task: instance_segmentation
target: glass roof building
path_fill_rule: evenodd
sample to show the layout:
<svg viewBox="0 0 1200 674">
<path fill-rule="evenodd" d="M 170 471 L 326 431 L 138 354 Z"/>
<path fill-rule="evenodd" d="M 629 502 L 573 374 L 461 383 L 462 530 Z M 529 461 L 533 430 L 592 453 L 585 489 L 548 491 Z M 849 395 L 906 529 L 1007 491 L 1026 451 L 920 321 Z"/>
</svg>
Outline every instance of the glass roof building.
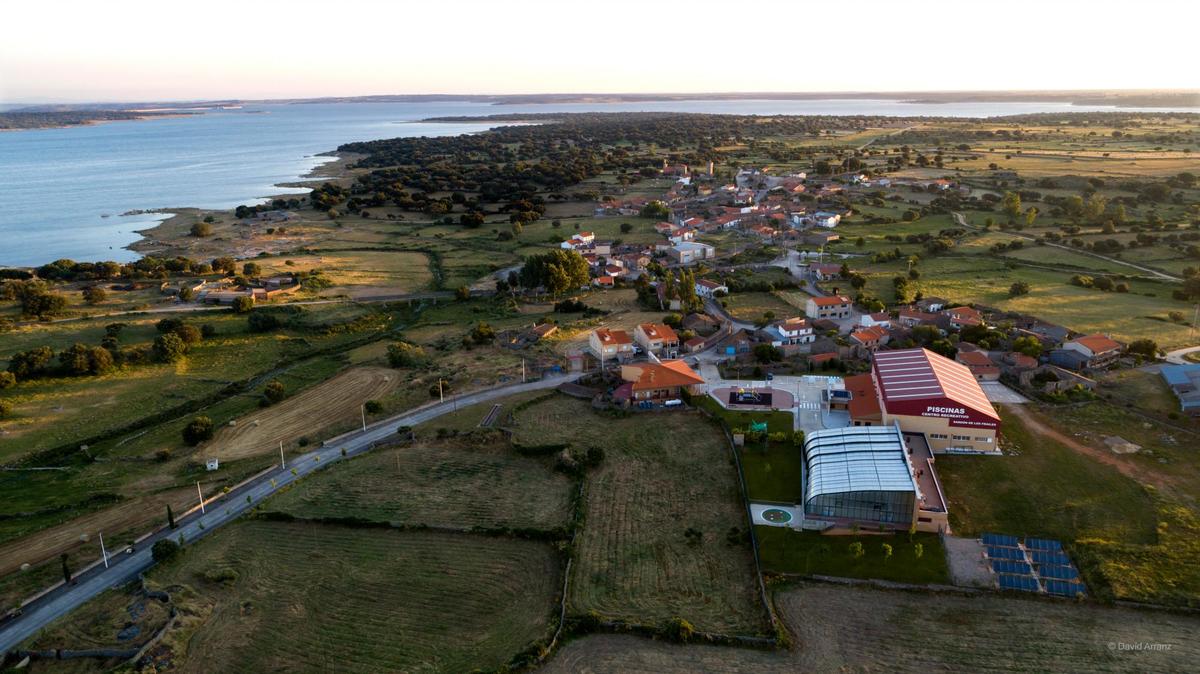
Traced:
<svg viewBox="0 0 1200 674">
<path fill-rule="evenodd" d="M 907 528 L 915 522 L 918 489 L 908 457 L 904 439 L 898 426 L 858 426 L 816 431 L 807 436 L 804 446 L 805 460 L 805 482 L 804 509 L 807 517 L 897 525 Z"/>
</svg>

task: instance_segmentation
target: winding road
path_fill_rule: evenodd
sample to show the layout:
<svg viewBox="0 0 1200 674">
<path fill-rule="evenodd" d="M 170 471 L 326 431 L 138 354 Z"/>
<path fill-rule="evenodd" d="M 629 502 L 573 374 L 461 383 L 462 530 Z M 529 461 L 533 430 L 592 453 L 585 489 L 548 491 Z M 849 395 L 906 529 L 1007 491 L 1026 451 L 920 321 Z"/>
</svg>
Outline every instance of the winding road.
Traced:
<svg viewBox="0 0 1200 674">
<path fill-rule="evenodd" d="M 277 466 L 225 495 L 206 501 L 205 512 L 196 512 L 177 520 L 175 530 L 163 529 L 137 543 L 135 551 L 127 554 L 118 550 L 110 551 L 108 567 L 96 566 L 78 574 L 71 585 L 61 585 L 25 606 L 21 614 L 0 626 L 0 654 L 11 650 L 46 626 L 108 589 L 129 581 L 154 565 L 150 550 L 154 543 L 165 538 L 191 543 L 243 514 L 284 487 L 325 466 L 366 452 L 396 436 L 399 427 L 418 425 L 465 407 L 524 392 L 554 388 L 573 379 L 576 375 L 559 375 L 539 380 L 466 393 L 442 402 L 425 405 L 368 426 L 364 429 L 324 441 L 321 448 L 289 459 L 286 467 Z"/>
</svg>

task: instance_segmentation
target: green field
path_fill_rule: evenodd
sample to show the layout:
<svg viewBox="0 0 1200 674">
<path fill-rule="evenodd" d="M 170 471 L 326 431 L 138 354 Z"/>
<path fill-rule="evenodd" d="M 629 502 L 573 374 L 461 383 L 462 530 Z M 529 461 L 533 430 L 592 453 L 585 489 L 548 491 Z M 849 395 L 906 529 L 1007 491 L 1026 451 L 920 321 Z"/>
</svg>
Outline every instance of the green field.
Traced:
<svg viewBox="0 0 1200 674">
<path fill-rule="evenodd" d="M 882 580 L 916 584 L 947 584 L 949 579 L 942 542 L 936 534 L 916 534 L 839 536 L 797 531 L 782 527 L 756 526 L 760 557 L 764 573 L 819 575 Z M 863 545 L 863 554 L 857 557 L 850 547 L 855 541 Z M 883 547 L 885 543 L 892 547 L 892 555 L 888 558 Z"/>
<path fill-rule="evenodd" d="M 576 447 L 603 446 L 605 461 L 587 476 L 585 525 L 578 537 L 572 572 L 569 609 L 574 615 L 594 611 L 604 618 L 658 627 L 672 617 L 682 617 L 703 631 L 739 634 L 761 633 L 765 628 L 764 610 L 756 598 L 754 562 L 744 537 L 747 524 L 730 451 L 723 433 L 710 421 L 695 413 L 645 414 L 623 418 L 598 415 L 584 402 L 557 396 L 516 412 L 514 440 L 528 446 L 567 439 Z M 690 529 L 701 533 L 694 541 L 684 534 Z"/>
<path fill-rule="evenodd" d="M 534 641 L 552 631 L 561 579 L 557 555 L 543 543 L 461 535 L 350 528 L 326 525 L 249 521 L 235 524 L 196 545 L 175 561 L 150 573 L 150 584 L 168 588 L 184 617 L 165 642 L 179 671 L 397 671 L 457 672 L 498 668 Z"/>
<path fill-rule="evenodd" d="M 265 508 L 300 518 L 355 518 L 404 526 L 427 526 L 455 528 L 512 528 L 550 530 L 564 526 L 569 518 L 572 493 L 572 482 L 564 475 L 551 471 L 546 461 L 520 456 L 499 443 L 474 446 L 459 442 L 381 448 L 335 469 L 315 475 L 273 499 Z"/>
</svg>

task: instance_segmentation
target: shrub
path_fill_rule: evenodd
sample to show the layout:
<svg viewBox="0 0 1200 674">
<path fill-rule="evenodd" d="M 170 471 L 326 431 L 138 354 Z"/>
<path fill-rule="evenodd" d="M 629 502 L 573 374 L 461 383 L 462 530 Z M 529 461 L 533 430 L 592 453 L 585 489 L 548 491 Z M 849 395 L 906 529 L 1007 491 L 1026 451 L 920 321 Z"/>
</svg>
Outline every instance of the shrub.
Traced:
<svg viewBox="0 0 1200 674">
<path fill-rule="evenodd" d="M 172 540 L 164 538 L 154 543 L 152 547 L 152 557 L 156 563 L 163 563 L 175 557 L 180 552 L 180 547 L 178 543 Z"/>
<path fill-rule="evenodd" d="M 189 445 L 194 446 L 212 438 L 214 430 L 214 426 L 212 420 L 206 416 L 197 416 L 183 428 L 182 435 L 185 443 Z"/>
<path fill-rule="evenodd" d="M 276 329 L 281 326 L 281 320 L 275 313 L 262 310 L 249 311 L 247 319 L 247 323 L 250 330 L 257 333 L 268 332 Z"/>
<path fill-rule="evenodd" d="M 236 570 L 229 568 L 213 569 L 206 570 L 203 574 L 204 580 L 211 583 L 218 583 L 231 584 L 237 581 L 240 576 Z"/>
<path fill-rule="evenodd" d="M 369 400 L 364 403 L 364 409 L 367 414 L 378 414 L 382 412 L 384 408 L 382 403 L 378 400 Z"/>
<path fill-rule="evenodd" d="M 12 405 L 8 401 L 0 400 L 0 418 L 6 418 L 10 414 L 12 409 Z"/>
<path fill-rule="evenodd" d="M 265 386 L 263 394 L 265 399 L 272 404 L 282 401 L 286 396 L 286 390 L 284 384 L 277 380 L 272 380 Z"/>
<path fill-rule="evenodd" d="M 212 233 L 212 228 L 210 224 L 206 222 L 197 222 L 192 225 L 190 229 L 190 235 L 194 237 L 201 238 L 210 236 Z"/>
<path fill-rule="evenodd" d="M 101 286 L 89 286 L 82 291 L 82 296 L 85 302 L 90 305 L 95 305 L 104 302 L 107 298 L 107 293 Z"/>
<path fill-rule="evenodd" d="M 389 363 L 393 368 L 412 367 L 420 366 L 426 362 L 426 355 L 423 349 L 416 345 L 401 341 L 389 345 L 387 349 L 387 355 Z"/>
<path fill-rule="evenodd" d="M 200 330 L 202 338 L 206 339 L 214 337 L 217 333 L 217 331 L 214 325 L 205 323 L 201 326 Z"/>
<path fill-rule="evenodd" d="M 6 371 L 0 371 L 0 389 L 10 388 L 15 386 L 17 382 L 16 377 L 13 373 Z"/>
<path fill-rule="evenodd" d="M 678 617 L 673 617 L 666 622 L 661 630 L 663 637 L 672 641 L 679 643 L 686 643 L 691 640 L 694 635 L 695 629 L 693 625 L 685 619 Z"/>
</svg>

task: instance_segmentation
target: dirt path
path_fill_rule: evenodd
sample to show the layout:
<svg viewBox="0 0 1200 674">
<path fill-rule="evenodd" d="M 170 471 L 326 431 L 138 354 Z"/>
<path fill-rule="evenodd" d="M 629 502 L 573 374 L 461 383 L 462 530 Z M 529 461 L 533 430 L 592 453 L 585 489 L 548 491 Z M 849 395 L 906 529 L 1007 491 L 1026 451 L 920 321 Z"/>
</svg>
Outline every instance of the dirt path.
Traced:
<svg viewBox="0 0 1200 674">
<path fill-rule="evenodd" d="M 337 424 L 360 419 L 360 406 L 368 400 L 380 398 L 395 389 L 400 382 L 400 374 L 394 370 L 378 367 L 361 367 L 347 370 L 327 381 L 309 388 L 273 406 L 240 418 L 234 426 L 223 427 L 203 449 L 205 456 L 212 456 L 227 461 L 278 451 L 279 441 L 289 445 L 302 437 L 320 435 L 323 430 Z"/>
<path fill-rule="evenodd" d="M 1143 484 L 1150 484 L 1159 489 L 1173 489 L 1176 485 L 1176 481 L 1170 477 L 1140 466 L 1131 461 L 1123 459 L 1109 451 L 1092 447 L 1045 424 L 1029 410 L 1027 405 L 1004 405 L 1004 412 L 1018 417 L 1027 428 L 1037 434 L 1046 436 L 1081 454 L 1113 467 L 1123 474 Z"/>
<path fill-rule="evenodd" d="M 1162 280 L 1178 282 L 1183 280 L 1181 278 L 1164 273 L 1158 270 L 1096 253 L 1046 241 L 1040 244 L 1057 248 L 1070 252 L 1106 261 L 1115 264 L 1124 266 L 1144 272 Z M 979 231 L 980 228 L 969 224 L 961 213 L 953 211 L 952 215 L 959 226 Z M 1038 241 L 1037 237 L 1012 231 L 996 230 L 1001 233 L 1032 241 Z"/>
</svg>

